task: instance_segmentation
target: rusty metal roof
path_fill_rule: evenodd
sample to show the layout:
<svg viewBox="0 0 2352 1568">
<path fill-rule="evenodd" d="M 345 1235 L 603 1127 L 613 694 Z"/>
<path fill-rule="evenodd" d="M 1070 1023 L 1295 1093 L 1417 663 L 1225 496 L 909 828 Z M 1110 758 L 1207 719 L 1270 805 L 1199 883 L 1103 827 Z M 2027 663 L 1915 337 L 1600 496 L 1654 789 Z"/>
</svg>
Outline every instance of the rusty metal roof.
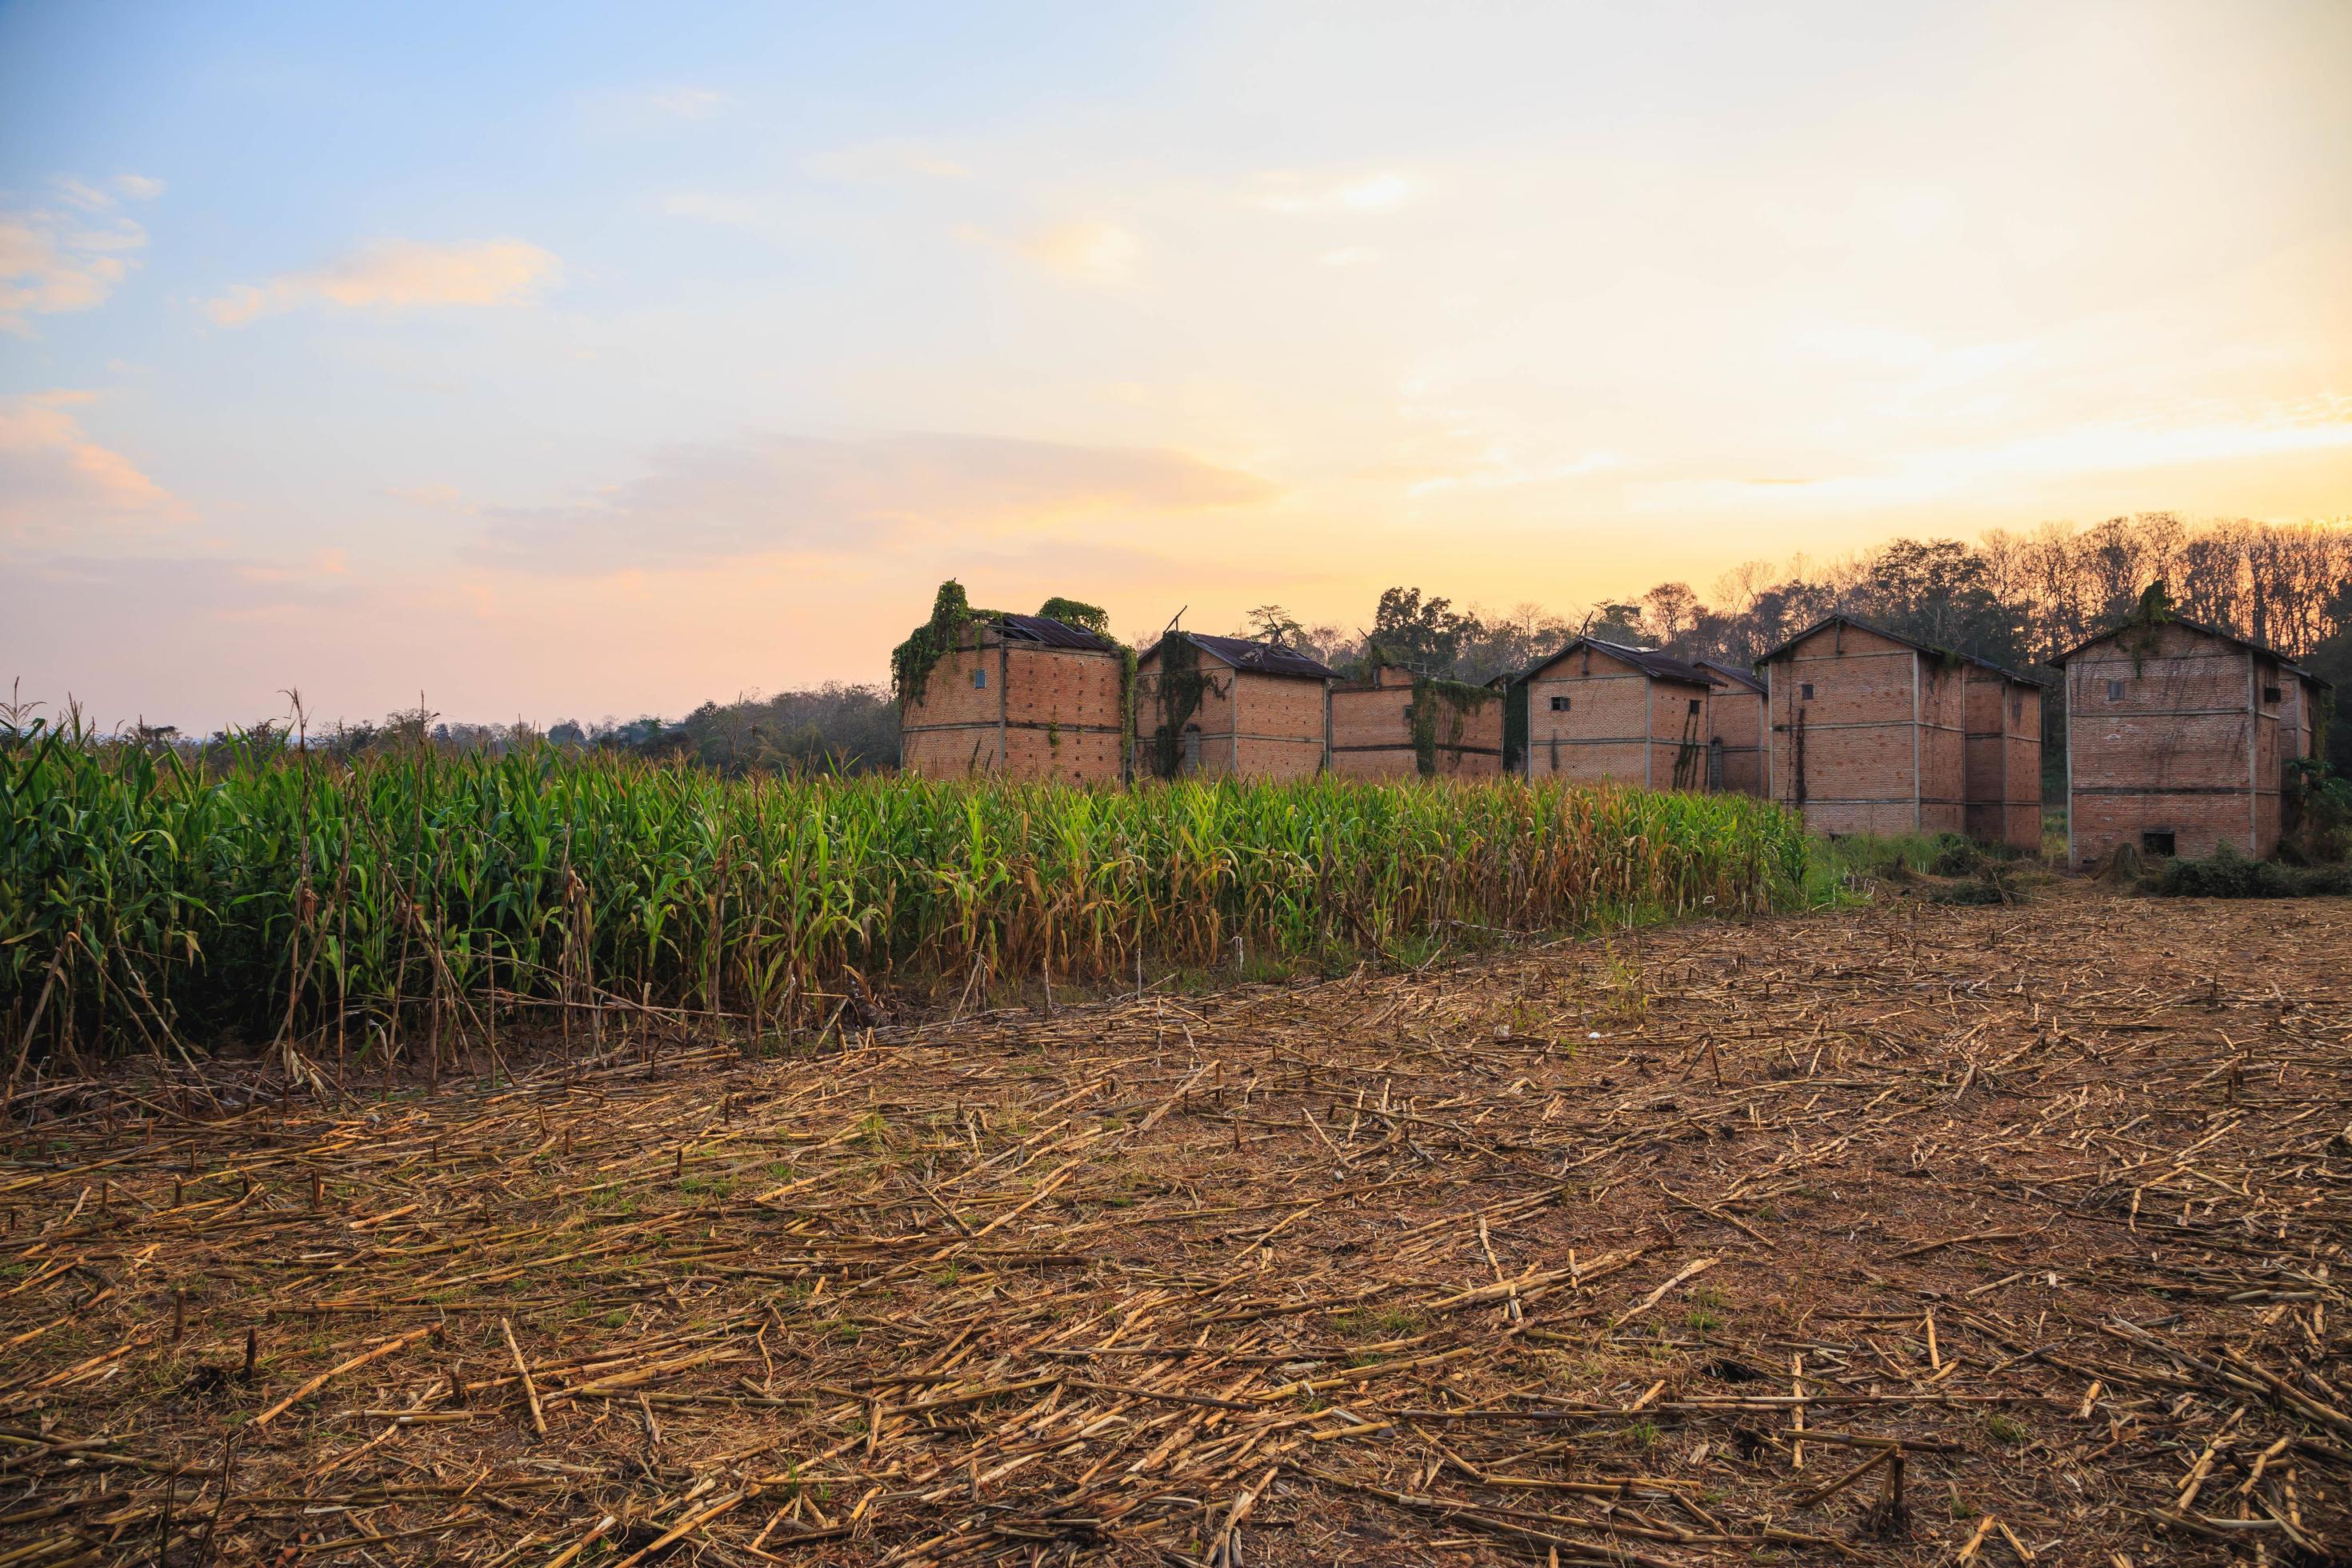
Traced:
<svg viewBox="0 0 2352 1568">
<path fill-rule="evenodd" d="M 1279 676 L 1323 679 L 1338 679 L 1337 673 L 1320 661 L 1303 653 L 1275 643 L 1189 632 L 1172 632 L 1164 637 L 1141 657 L 1150 658 L 1158 654 L 1170 637 L 1184 637 L 1203 652 L 1235 668 Z"/>
<path fill-rule="evenodd" d="M 1767 687 L 1750 672 L 1716 661 L 1704 658 L 1693 661 L 1701 668 L 1719 678 L 1720 683 L 1729 685 L 1759 695 L 1765 694 Z"/>
<path fill-rule="evenodd" d="M 1053 647 L 1115 653 L 1117 647 L 1110 640 L 1088 630 L 1050 617 L 1006 613 L 997 617 L 996 625 L 1007 637 Z"/>
<path fill-rule="evenodd" d="M 2273 659 L 2281 668 L 2317 685 L 2333 689 L 2333 683 L 2299 665 L 2275 648 L 2221 628 L 2176 615 L 2168 616 L 2166 624 L 2177 625 Z M 2128 623 L 2111 627 L 2066 650 L 2053 656 L 2049 662 L 2054 666 L 2062 665 L 2095 645 L 2113 637 L 2128 629 Z"/>
<path fill-rule="evenodd" d="M 1622 644 L 1587 636 L 1578 636 L 1549 658 L 1529 668 L 1516 679 L 1526 681 L 1582 647 L 1589 647 L 1628 664 L 1649 676 L 1706 688 L 1723 683 L 1698 664 L 1659 649 Z"/>
</svg>

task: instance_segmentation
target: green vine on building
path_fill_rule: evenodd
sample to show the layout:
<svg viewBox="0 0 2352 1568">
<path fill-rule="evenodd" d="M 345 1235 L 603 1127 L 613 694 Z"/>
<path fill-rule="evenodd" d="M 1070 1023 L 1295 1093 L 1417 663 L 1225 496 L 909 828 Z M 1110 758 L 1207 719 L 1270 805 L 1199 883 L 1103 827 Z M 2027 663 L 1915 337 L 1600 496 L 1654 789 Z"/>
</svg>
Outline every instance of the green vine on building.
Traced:
<svg viewBox="0 0 2352 1568">
<path fill-rule="evenodd" d="M 2157 654 L 2161 645 L 2161 628 L 2173 620 L 2174 603 L 2164 580 L 2151 582 L 2120 628 L 2119 642 L 2131 655 L 2135 678 L 2142 674 L 2145 659 Z"/>
<path fill-rule="evenodd" d="M 1451 712 L 1451 727 L 1444 746 L 1459 747 L 1463 742 L 1468 717 L 1498 696 L 1491 688 L 1446 679 L 1414 675 L 1409 715 L 1418 773 L 1424 777 L 1435 775 L 1442 708 Z"/>
<path fill-rule="evenodd" d="M 1199 647 L 1184 633 L 1175 632 L 1164 637 L 1160 645 L 1155 700 L 1159 720 L 1154 737 L 1154 772 L 1161 778 L 1176 778 L 1182 762 L 1182 733 L 1185 726 L 1199 709 L 1205 694 L 1214 689 L 1212 678 L 1202 672 Z"/>
</svg>

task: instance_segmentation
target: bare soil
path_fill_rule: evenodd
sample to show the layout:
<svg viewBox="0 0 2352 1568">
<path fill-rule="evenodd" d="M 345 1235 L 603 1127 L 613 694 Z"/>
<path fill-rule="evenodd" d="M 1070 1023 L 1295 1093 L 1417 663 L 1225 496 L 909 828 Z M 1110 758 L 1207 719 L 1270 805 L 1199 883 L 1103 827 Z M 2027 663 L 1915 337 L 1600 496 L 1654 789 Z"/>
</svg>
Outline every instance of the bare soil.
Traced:
<svg viewBox="0 0 2352 1568">
<path fill-rule="evenodd" d="M 2352 1310 L 2341 1271 L 2352 1161 L 2352 903 L 2153 902 L 2070 884 L 2021 907 L 1953 908 L 1923 901 L 1521 950 L 1437 971 L 880 1030 L 846 1050 L 751 1060 L 724 1044 L 608 1036 L 601 1058 L 543 1057 L 515 1079 L 217 1110 L 158 1076 L 21 1093 L 0 1188 L 0 1563 L 704 1563 L 1112 1560 L 1208 1563 L 2315 1563 L 2352 1561 Z"/>
</svg>

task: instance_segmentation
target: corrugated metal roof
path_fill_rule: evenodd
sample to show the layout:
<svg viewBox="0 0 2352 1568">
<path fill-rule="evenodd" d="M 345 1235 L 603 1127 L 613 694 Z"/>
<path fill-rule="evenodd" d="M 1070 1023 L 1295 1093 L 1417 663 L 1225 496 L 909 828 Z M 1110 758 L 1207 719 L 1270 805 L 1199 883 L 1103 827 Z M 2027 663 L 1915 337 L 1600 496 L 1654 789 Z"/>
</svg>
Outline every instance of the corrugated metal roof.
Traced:
<svg viewBox="0 0 2352 1568">
<path fill-rule="evenodd" d="M 1766 692 L 1766 686 L 1750 672 L 1716 661 L 1703 658 L 1695 661 L 1700 668 L 1719 678 L 1722 682 L 1761 695 Z"/>
<path fill-rule="evenodd" d="M 1832 626 L 1843 624 L 1940 658 L 1950 658 L 1988 669 L 2021 684 L 2042 686 L 2044 682 L 1977 656 L 1927 643 L 1848 614 L 1837 613 L 1796 634 L 1759 658 L 1759 664 L 1775 661 L 1787 655 L 1795 645 Z"/>
<path fill-rule="evenodd" d="M 2273 647 L 2215 626 L 2179 616 L 2170 616 L 2169 622 L 2274 659 L 2284 669 L 2318 685 L 2333 689 L 2333 683 L 2300 666 Z M 2052 658 L 2049 663 L 2062 665 L 2093 646 L 2119 635 L 2130 627 L 2126 624 L 2109 628 Z"/>
<path fill-rule="evenodd" d="M 1203 652 L 1236 668 L 1274 675 L 1335 680 L 1338 674 L 1318 659 L 1278 644 L 1200 633 L 1176 632 L 1167 636 L 1185 637 Z M 1164 637 L 1142 657 L 1148 658 L 1158 653 L 1168 638 Z"/>
<path fill-rule="evenodd" d="M 1106 652 L 1116 652 L 1116 646 L 1108 639 L 1091 631 L 1049 617 L 1008 613 L 998 616 L 996 625 L 1007 637 L 1049 647 Z"/>
<path fill-rule="evenodd" d="M 1524 682 L 1582 647 L 1589 647 L 1626 663 L 1650 676 L 1707 688 L 1721 683 L 1700 665 L 1654 648 L 1625 645 L 1587 636 L 1576 637 L 1556 653 L 1517 677 Z"/>
</svg>

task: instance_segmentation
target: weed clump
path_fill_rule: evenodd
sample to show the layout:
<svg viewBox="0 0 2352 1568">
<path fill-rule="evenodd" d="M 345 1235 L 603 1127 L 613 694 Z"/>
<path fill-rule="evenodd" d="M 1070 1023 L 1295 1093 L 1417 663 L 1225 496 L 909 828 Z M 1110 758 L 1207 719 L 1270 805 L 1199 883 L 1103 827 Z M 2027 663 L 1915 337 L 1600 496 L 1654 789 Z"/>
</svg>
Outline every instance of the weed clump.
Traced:
<svg viewBox="0 0 2352 1568">
<path fill-rule="evenodd" d="M 2173 859 L 2142 884 L 2146 889 L 2162 897 L 2196 897 L 2234 899 L 2273 899 L 2352 895 L 2352 866 L 2296 867 L 2252 859 L 2225 843 L 2208 860 Z"/>
</svg>

